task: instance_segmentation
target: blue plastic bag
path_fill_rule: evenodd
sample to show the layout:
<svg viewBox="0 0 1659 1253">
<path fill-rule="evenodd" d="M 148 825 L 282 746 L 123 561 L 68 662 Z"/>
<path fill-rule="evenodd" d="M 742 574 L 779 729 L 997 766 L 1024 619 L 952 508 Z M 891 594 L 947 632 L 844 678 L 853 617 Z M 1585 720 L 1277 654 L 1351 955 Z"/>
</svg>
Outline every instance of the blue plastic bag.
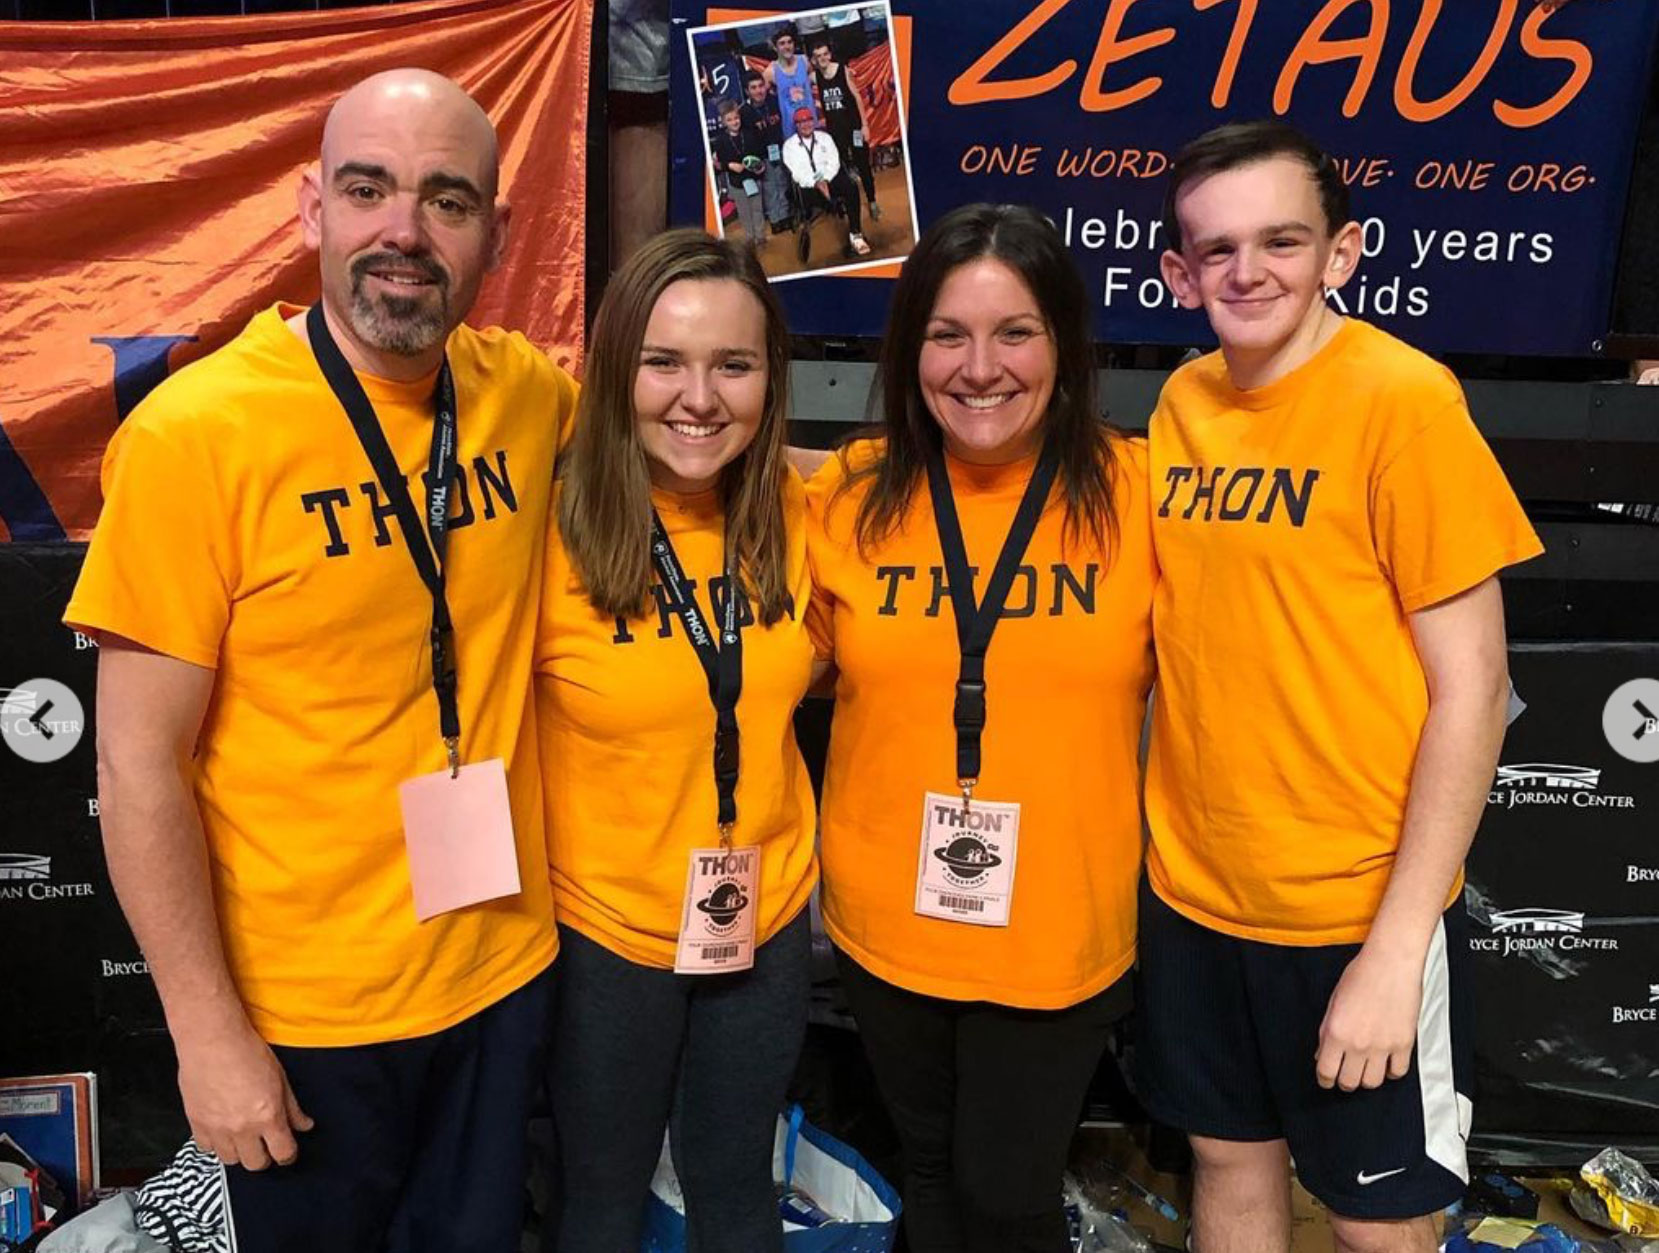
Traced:
<svg viewBox="0 0 1659 1253">
<path fill-rule="evenodd" d="M 784 1246 L 788 1253 L 890 1253 L 897 1234 L 901 1205 L 898 1194 L 855 1150 L 805 1121 L 803 1112 L 798 1105 L 779 1120 L 774 1159 L 774 1180 L 785 1189 L 796 1186 L 811 1197 L 818 1208 L 839 1221 L 813 1228 L 784 1223 Z M 647 1204 L 642 1253 L 684 1253 L 687 1246 L 683 1202 L 666 1140 Z"/>
</svg>

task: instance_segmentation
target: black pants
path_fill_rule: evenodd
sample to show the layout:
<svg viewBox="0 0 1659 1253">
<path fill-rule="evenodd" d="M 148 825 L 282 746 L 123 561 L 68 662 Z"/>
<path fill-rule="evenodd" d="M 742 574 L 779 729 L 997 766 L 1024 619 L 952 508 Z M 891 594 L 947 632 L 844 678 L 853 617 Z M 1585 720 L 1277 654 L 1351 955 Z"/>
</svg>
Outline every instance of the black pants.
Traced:
<svg viewBox="0 0 1659 1253">
<path fill-rule="evenodd" d="M 528 1120 L 532 1095 L 541 1081 L 552 972 L 546 972 L 516 992 L 446 1031 L 409 1040 L 346 1048 L 274 1048 L 301 1107 L 315 1120 L 315 1128 L 299 1135 L 300 1156 L 293 1165 L 256 1172 L 227 1168 L 231 1215 L 241 1253 L 517 1253 L 521 1237 Z"/>
<path fill-rule="evenodd" d="M 809 214 L 813 212 L 830 212 L 833 208 L 831 200 L 841 205 L 847 216 L 850 233 L 861 234 L 861 210 L 858 190 L 843 167 L 828 183 L 831 195 L 828 199 L 816 186 L 799 188 L 804 211 Z"/>
<path fill-rule="evenodd" d="M 549 1253 L 638 1253 L 645 1202 L 669 1122 L 675 1165 L 685 1197 L 690 1253 L 779 1253 L 783 1234 L 771 1177 L 775 1129 L 804 1036 L 809 985 L 810 925 L 806 911 L 758 949 L 750 972 L 689 977 L 627 961 L 567 927 L 561 927 L 560 994 L 554 1016 L 550 1087 L 560 1158 L 546 1243 Z"/>
<path fill-rule="evenodd" d="M 876 196 L 873 170 L 868 147 L 863 145 L 854 145 L 850 131 L 846 136 L 834 135 L 839 150 L 843 157 L 845 167 L 850 166 L 861 184 L 868 200 L 872 205 L 876 202 Z"/>
<path fill-rule="evenodd" d="M 1064 1253 L 1071 1248 L 1061 1205 L 1061 1182 L 1072 1137 L 1111 1024 L 1129 1008 L 1128 976 L 1081 1004 L 1058 1011 L 1021 1010 L 983 1002 L 955 1002 L 914 994 L 875 977 L 837 950 L 844 988 L 887 1108 L 899 1134 L 906 1166 L 903 1192 L 905 1230 L 912 1253 Z"/>
</svg>

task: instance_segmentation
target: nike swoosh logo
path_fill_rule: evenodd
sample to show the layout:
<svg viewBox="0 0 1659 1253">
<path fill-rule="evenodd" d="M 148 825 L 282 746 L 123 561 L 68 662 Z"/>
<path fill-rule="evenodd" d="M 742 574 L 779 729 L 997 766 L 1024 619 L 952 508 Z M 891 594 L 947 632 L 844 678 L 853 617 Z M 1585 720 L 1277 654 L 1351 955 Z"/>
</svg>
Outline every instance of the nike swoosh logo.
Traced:
<svg viewBox="0 0 1659 1253">
<path fill-rule="evenodd" d="M 1357 1174 L 1357 1183 L 1361 1186 L 1367 1186 L 1383 1179 L 1405 1172 L 1407 1168 L 1403 1167 L 1387 1171 L 1371 1174 L 1362 1171 Z"/>
</svg>

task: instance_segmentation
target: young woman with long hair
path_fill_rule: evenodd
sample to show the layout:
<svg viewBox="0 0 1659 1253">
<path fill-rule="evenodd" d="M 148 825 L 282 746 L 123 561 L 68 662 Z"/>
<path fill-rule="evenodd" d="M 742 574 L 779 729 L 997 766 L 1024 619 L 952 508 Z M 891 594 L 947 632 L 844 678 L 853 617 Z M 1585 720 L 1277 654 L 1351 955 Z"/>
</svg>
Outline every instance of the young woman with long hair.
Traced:
<svg viewBox="0 0 1659 1253">
<path fill-rule="evenodd" d="M 810 940 L 806 904 L 816 879 L 813 792 L 792 731 L 792 714 L 810 682 L 815 656 L 804 622 L 810 589 L 804 542 L 804 488 L 784 457 L 789 339 L 781 311 L 750 249 L 693 231 L 671 231 L 642 246 L 612 279 L 595 324 L 576 428 L 556 483 L 536 669 L 536 701 L 561 949 L 549 1081 L 561 1156 L 550 1235 L 558 1253 L 614 1253 L 638 1248 L 646 1196 L 668 1125 L 694 1249 L 779 1250 L 782 1231 L 771 1176 L 774 1128 L 805 1030 Z"/>
</svg>

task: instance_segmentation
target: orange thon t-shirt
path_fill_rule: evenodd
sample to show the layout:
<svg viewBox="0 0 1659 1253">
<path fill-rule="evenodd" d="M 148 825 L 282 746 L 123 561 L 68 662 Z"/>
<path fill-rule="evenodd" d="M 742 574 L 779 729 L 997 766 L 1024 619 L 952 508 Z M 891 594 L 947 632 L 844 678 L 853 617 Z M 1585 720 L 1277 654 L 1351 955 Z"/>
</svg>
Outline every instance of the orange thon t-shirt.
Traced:
<svg viewBox="0 0 1659 1253">
<path fill-rule="evenodd" d="M 1455 376 L 1424 355 L 1366 323 L 1349 320 L 1310 361 L 1270 385 L 1242 392 L 1231 385 L 1219 352 L 1193 362 L 1170 377 L 1151 422 L 1153 529 L 1162 576 L 1154 614 L 1160 675 L 1146 788 L 1150 881 L 1161 899 L 1200 925 L 1241 937 L 1293 946 L 1363 942 L 1391 871 L 1429 696 L 1407 615 L 1468 590 L 1504 567 L 1538 554 L 1542 547 L 1469 414 Z"/>
<path fill-rule="evenodd" d="M 105 505 L 65 620 L 215 671 L 213 691 L 191 772 L 227 963 L 253 1025 L 268 1042 L 308 1048 L 358 1045 L 436 1033 L 517 989 L 549 964 L 556 952 L 530 691 L 530 670 L 554 453 L 575 406 L 577 386 L 519 334 L 457 328 L 447 346 L 457 392 L 459 457 L 445 569 L 457 644 L 458 694 L 466 761 L 505 761 L 522 892 L 417 922 L 397 785 L 445 766 L 428 644 L 434 607 L 363 449 L 307 346 L 283 321 L 298 308 L 278 306 L 258 314 L 231 343 L 168 379 L 138 406 L 111 443 L 104 462 Z M 359 376 L 421 512 L 431 442 L 433 377 L 409 383 Z"/>
<path fill-rule="evenodd" d="M 717 789 L 712 771 L 716 720 L 705 674 L 680 618 L 653 575 L 653 599 L 646 617 L 623 621 L 597 613 L 580 587 L 557 529 L 557 488 L 547 553 L 535 682 L 553 887 L 560 922 L 629 961 L 659 968 L 673 967 L 691 849 L 717 847 Z M 743 682 L 738 708 L 740 768 L 734 845 L 761 847 L 756 943 L 770 939 L 804 908 L 817 880 L 813 787 L 794 737 L 793 716 L 810 680 L 814 652 L 805 621 L 811 586 L 805 549 L 803 484 L 791 469 L 785 485 L 789 583 L 796 608 L 771 626 L 763 626 L 741 605 Z M 686 497 L 655 490 L 652 498 L 704 615 L 717 623 L 725 605 L 723 516 L 716 491 Z"/>
<path fill-rule="evenodd" d="M 838 675 L 821 819 L 825 924 L 832 940 L 861 966 L 886 981 L 921 994 L 1038 1009 L 1066 1008 L 1102 990 L 1132 966 L 1135 944 L 1135 893 L 1141 862 L 1138 748 L 1153 671 L 1149 618 L 1156 570 L 1150 542 L 1144 442 L 1118 439 L 1114 485 L 1119 531 L 1111 552 L 1099 552 L 1089 538 L 1064 544 L 1064 501 L 1056 484 L 1015 578 L 986 657 L 987 718 L 977 799 L 1022 805 L 1009 926 L 976 926 L 919 915 L 914 910 L 925 793 L 955 794 L 956 740 L 952 712 L 961 653 L 927 483 L 918 483 L 901 529 L 862 557 L 853 532 L 864 483 L 838 493 L 850 466 L 866 464 L 878 446 L 861 441 L 825 464 L 808 485 L 814 582 L 812 628 L 820 651 L 833 653 Z M 998 468 L 946 460 L 978 595 L 996 561 L 1035 463 L 1034 457 Z"/>
</svg>

